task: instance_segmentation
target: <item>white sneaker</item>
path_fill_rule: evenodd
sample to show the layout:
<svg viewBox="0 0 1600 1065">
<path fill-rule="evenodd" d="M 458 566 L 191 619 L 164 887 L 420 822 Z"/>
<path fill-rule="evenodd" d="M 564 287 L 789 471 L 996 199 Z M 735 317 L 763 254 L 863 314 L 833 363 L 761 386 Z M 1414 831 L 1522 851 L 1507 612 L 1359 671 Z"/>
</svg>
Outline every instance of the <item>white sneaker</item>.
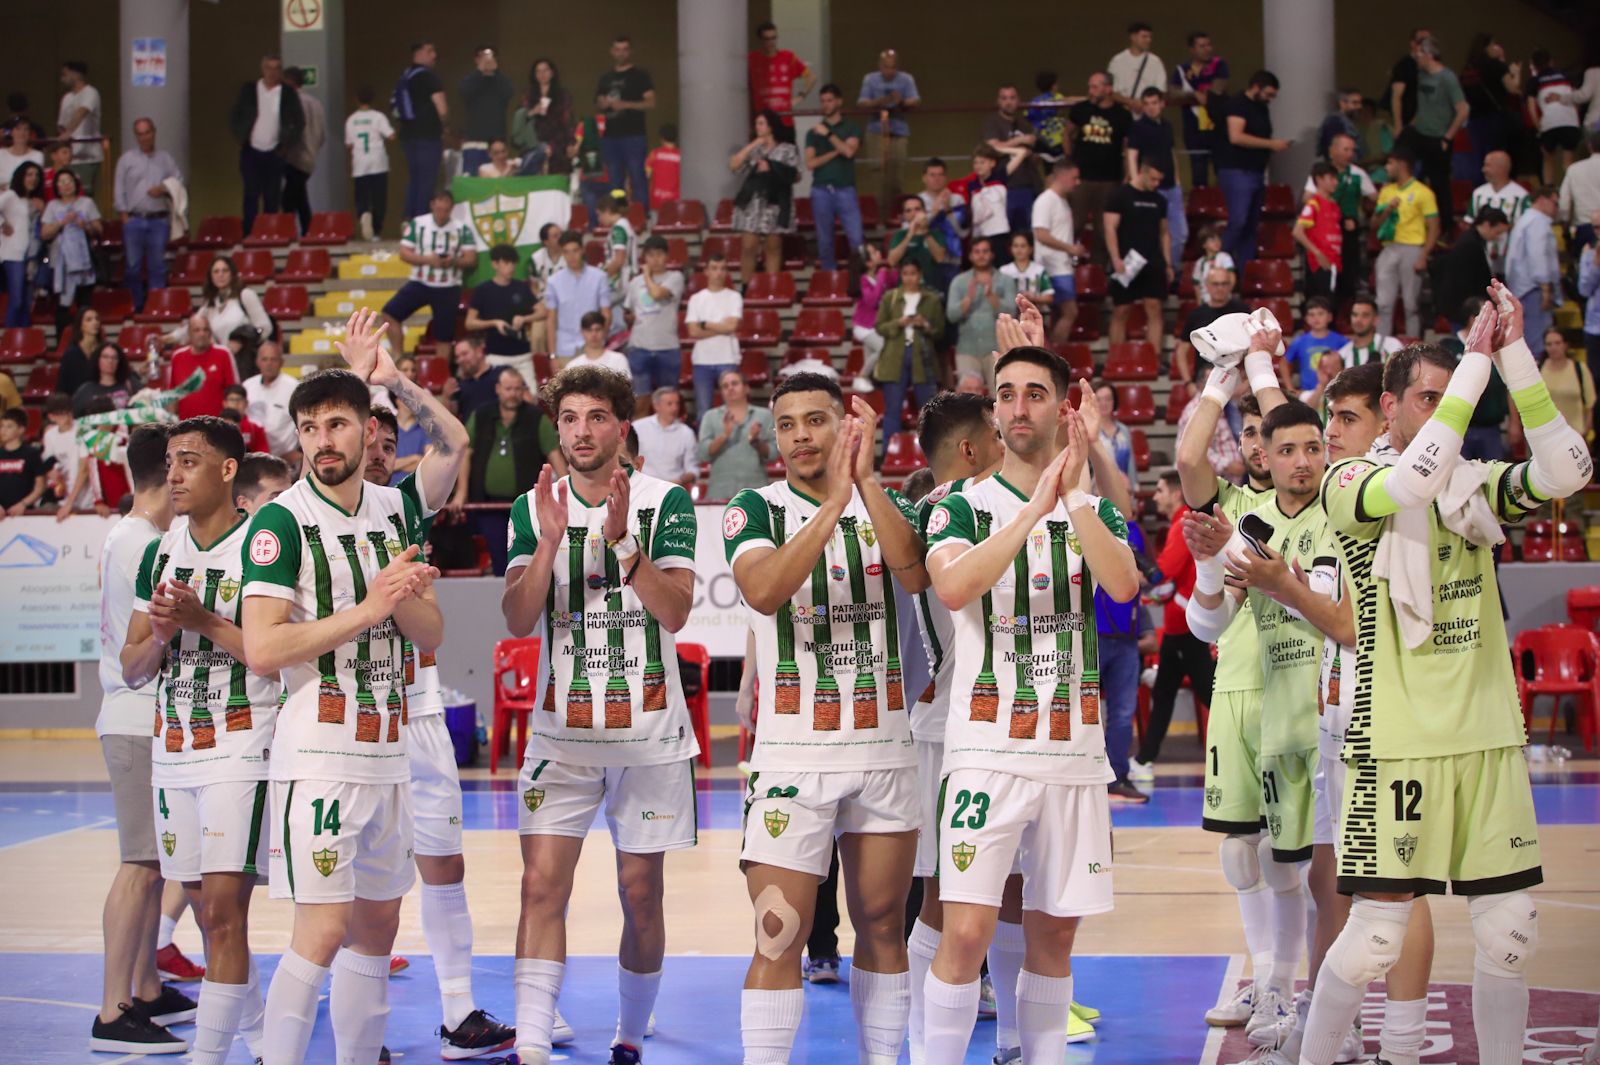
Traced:
<svg viewBox="0 0 1600 1065">
<path fill-rule="evenodd" d="M 1262 1047 L 1253 1052 L 1249 1057 L 1237 1065 L 1294 1065 L 1296 1064 L 1278 1049 L 1269 1047 Z"/>
<path fill-rule="evenodd" d="M 557 1009 L 554 1015 L 554 1023 L 552 1029 L 551 1041 L 553 1046 L 562 1046 L 572 1043 L 575 1038 L 575 1031 Z"/>
<path fill-rule="evenodd" d="M 1153 764 L 1142 763 L 1135 758 L 1130 758 L 1127 778 L 1134 783 L 1151 783 L 1154 779 L 1154 771 Z"/>
<path fill-rule="evenodd" d="M 648 1019 L 644 1034 L 646 1038 L 652 1038 L 656 1033 L 656 1016 L 653 1010 Z"/>
<path fill-rule="evenodd" d="M 1253 982 L 1240 988 L 1228 1002 L 1215 1006 L 1205 1012 L 1205 1020 L 1208 1025 L 1222 1027 L 1236 1027 L 1244 1025 L 1252 1015 L 1256 988 Z"/>
<path fill-rule="evenodd" d="M 1247 1035 L 1251 1035 L 1260 1029 L 1273 1027 L 1286 1018 L 1293 1021 L 1293 1011 L 1290 1005 L 1279 992 L 1270 987 L 1263 987 L 1257 991 L 1251 1018 L 1245 1024 Z M 1263 1045 L 1252 1039 L 1252 1045 Z M 1277 1043 L 1268 1043 L 1269 1047 Z"/>
<path fill-rule="evenodd" d="M 375 239 L 374 234 L 374 229 L 372 216 L 370 212 L 363 212 L 360 216 L 359 222 L 361 235 L 364 240 L 371 241 Z"/>
<path fill-rule="evenodd" d="M 1308 1015 L 1310 1004 L 1310 994 L 1303 989 L 1295 997 L 1292 1006 L 1285 1015 L 1273 1022 L 1247 1029 L 1247 1039 L 1255 1047 L 1287 1048 L 1295 1028 Z"/>
<path fill-rule="evenodd" d="M 1358 1020 L 1352 1027 L 1341 1046 L 1335 1059 L 1335 1063 L 1344 1063 L 1365 1061 L 1364 1034 Z"/>
</svg>

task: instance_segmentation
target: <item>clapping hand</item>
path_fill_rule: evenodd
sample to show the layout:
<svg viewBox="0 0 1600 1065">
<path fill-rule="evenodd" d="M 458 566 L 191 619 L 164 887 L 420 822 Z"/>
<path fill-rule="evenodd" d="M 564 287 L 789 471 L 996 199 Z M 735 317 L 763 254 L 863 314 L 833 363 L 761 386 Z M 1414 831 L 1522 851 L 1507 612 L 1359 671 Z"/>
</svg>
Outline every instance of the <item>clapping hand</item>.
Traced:
<svg viewBox="0 0 1600 1065">
<path fill-rule="evenodd" d="M 1502 318 L 1491 287 L 1491 298 L 1485 302 L 1479 313 L 1470 323 L 1464 349 L 1469 352 L 1476 352 L 1492 356 L 1503 346 L 1499 341 L 1502 328 Z"/>
<path fill-rule="evenodd" d="M 619 467 L 611 476 L 608 488 L 606 516 L 603 523 L 602 534 L 607 543 L 613 543 L 627 536 L 630 504 L 631 484 L 628 473 Z"/>
<path fill-rule="evenodd" d="M 1488 290 L 1491 303 L 1495 306 L 1498 319 L 1492 342 L 1496 352 L 1524 338 L 1524 311 L 1521 303 L 1501 281 L 1495 280 Z M 1469 345 L 1468 350 L 1483 350 Z"/>
<path fill-rule="evenodd" d="M 854 426 L 856 444 L 856 457 L 853 469 L 853 480 L 857 483 L 865 483 L 875 476 L 874 464 L 879 416 L 873 407 L 860 394 L 851 395 L 852 418 L 848 419 Z"/>
<path fill-rule="evenodd" d="M 386 387 L 398 379 L 400 375 L 394 361 L 383 344 L 384 327 L 378 314 L 370 309 L 362 307 L 353 313 L 347 323 L 344 339 L 335 344 L 351 371 L 368 383 Z"/>
<path fill-rule="evenodd" d="M 150 601 L 149 615 L 154 623 L 158 618 L 163 626 L 171 630 L 198 631 L 213 614 L 204 607 L 194 589 L 188 584 L 177 581 L 163 581 L 158 584 Z"/>
<path fill-rule="evenodd" d="M 369 582 L 367 598 L 363 604 L 370 604 L 378 619 L 390 616 L 397 605 L 406 600 L 426 595 L 439 571 L 419 560 L 420 546 L 412 543 L 399 555 L 395 557 Z"/>
<path fill-rule="evenodd" d="M 551 466 L 545 463 L 534 488 L 534 509 L 541 541 L 558 543 L 565 536 L 568 525 L 568 489 L 564 480 L 558 483 Z"/>
</svg>

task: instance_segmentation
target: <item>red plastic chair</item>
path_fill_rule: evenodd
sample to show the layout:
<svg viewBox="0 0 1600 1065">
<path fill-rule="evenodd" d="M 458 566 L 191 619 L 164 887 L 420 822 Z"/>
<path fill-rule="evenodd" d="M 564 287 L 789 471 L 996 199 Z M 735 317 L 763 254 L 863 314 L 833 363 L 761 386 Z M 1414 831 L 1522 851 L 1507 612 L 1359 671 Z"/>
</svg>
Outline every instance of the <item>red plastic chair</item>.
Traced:
<svg viewBox="0 0 1600 1065">
<path fill-rule="evenodd" d="M 1600 713 L 1600 637 L 1592 631 L 1568 625 L 1551 625 L 1517 634 L 1512 646 L 1518 691 L 1525 722 L 1531 724 L 1533 700 L 1542 694 L 1555 698 L 1548 735 L 1553 739 L 1560 717 L 1561 695 L 1576 695 L 1578 733 L 1586 749 L 1594 749 L 1596 733 L 1596 715 Z"/>
<path fill-rule="evenodd" d="M 698 666 L 700 671 L 700 684 L 698 694 L 686 698 L 696 738 L 701 749 L 700 762 L 703 768 L 710 769 L 712 765 L 712 751 L 709 730 L 709 690 L 710 656 L 707 648 L 700 644 L 679 642 L 676 648 L 680 662 Z"/>
<path fill-rule="evenodd" d="M 259 214 L 255 219 L 251 231 L 244 241 L 246 247 L 284 247 L 294 242 L 298 231 L 296 218 L 293 214 L 285 212 Z"/>
<path fill-rule="evenodd" d="M 1240 292 L 1247 297 L 1287 297 L 1294 293 L 1294 283 L 1289 261 L 1281 260 L 1269 260 L 1257 259 L 1245 264 Z"/>
<path fill-rule="evenodd" d="M 843 270 L 824 271 L 819 269 L 813 272 L 805 295 L 801 301 L 803 307 L 841 307 L 852 306 L 855 302 L 850 296 L 848 290 L 848 273 Z"/>
<path fill-rule="evenodd" d="M 538 693 L 539 678 L 540 638 L 498 640 L 493 649 L 494 704 L 489 749 L 489 769 L 492 776 L 497 773 L 501 748 L 508 735 L 514 717 L 517 737 L 512 766 L 519 766 L 525 746 L 528 716 L 534 708 Z"/>
<path fill-rule="evenodd" d="M 799 197 L 794 200 L 795 216 L 795 221 L 798 228 L 802 230 L 813 230 L 815 226 L 815 217 L 811 199 L 807 197 Z"/>
<path fill-rule="evenodd" d="M 1139 341 L 1111 345 L 1103 373 L 1105 380 L 1122 381 L 1155 380 L 1159 375 L 1159 361 L 1153 345 L 1148 342 Z"/>
<path fill-rule="evenodd" d="M 1300 207 L 1292 187 L 1286 184 L 1269 184 L 1264 191 L 1261 212 L 1261 219 L 1285 220 L 1293 219 L 1298 215 Z"/>
<path fill-rule="evenodd" d="M 132 293 L 125 289 L 95 288 L 91 294 L 91 305 L 100 316 L 103 325 L 117 324 L 133 316 L 134 312 L 134 303 Z"/>
<path fill-rule="evenodd" d="M 1247 304 L 1252 311 L 1263 307 L 1268 308 L 1286 331 L 1293 328 L 1292 323 L 1297 319 L 1288 300 L 1280 296 L 1270 298 L 1255 298 L 1248 300 Z"/>
<path fill-rule="evenodd" d="M 536 384 L 542 385 L 555 376 L 556 371 L 552 356 L 548 353 L 534 353 L 533 358 Z"/>
<path fill-rule="evenodd" d="M 1155 419 L 1155 408 L 1153 396 L 1149 386 L 1144 384 L 1117 385 L 1117 419 L 1130 426 L 1152 424 Z"/>
<path fill-rule="evenodd" d="M 1194 392 L 1192 384 L 1185 382 L 1176 382 L 1171 386 L 1165 411 L 1165 419 L 1166 423 L 1173 426 L 1177 425 L 1186 406 L 1193 397 Z"/>
<path fill-rule="evenodd" d="M 105 219 L 102 223 L 102 228 L 99 237 L 94 240 L 96 244 L 111 251 L 120 252 L 124 249 L 123 223 L 119 219 Z"/>
<path fill-rule="evenodd" d="M 416 357 L 416 383 L 427 389 L 436 395 L 441 393 L 450 375 L 449 359 L 447 356 L 425 355 Z"/>
<path fill-rule="evenodd" d="M 1100 339 L 1103 330 L 1102 307 L 1099 302 L 1086 302 L 1080 299 L 1078 303 L 1078 310 L 1069 339 L 1073 341 L 1091 343 Z"/>
<path fill-rule="evenodd" d="M 0 362 L 15 363 L 31 362 L 45 355 L 47 348 L 46 336 L 43 329 L 36 327 L 22 327 L 0 330 Z"/>
<path fill-rule="evenodd" d="M 570 211 L 567 229 L 581 233 L 589 229 L 589 213 L 586 207 L 580 203 L 574 203 Z"/>
<path fill-rule="evenodd" d="M 731 233 L 733 228 L 733 217 L 734 205 L 731 199 L 725 198 L 718 201 L 709 227 L 712 233 Z"/>
<path fill-rule="evenodd" d="M 862 372 L 865 362 L 865 355 L 863 346 L 856 345 L 850 348 L 846 354 L 845 367 L 841 375 L 842 383 L 848 385 L 852 383 L 857 375 Z"/>
<path fill-rule="evenodd" d="M 740 243 L 737 236 L 718 234 L 713 225 L 713 235 L 707 236 L 703 242 L 701 253 L 701 264 L 702 268 L 713 252 L 720 252 L 726 259 L 730 274 L 737 274 L 740 270 Z"/>
<path fill-rule="evenodd" d="M 1141 472 L 1149 471 L 1152 463 L 1152 455 L 1148 438 L 1143 430 L 1135 428 L 1130 430 L 1132 449 L 1136 464 L 1136 471 Z"/>
<path fill-rule="evenodd" d="M 343 211 L 314 212 L 307 231 L 300 239 L 300 244 L 319 245 L 340 245 L 350 242 L 355 232 L 355 221 L 351 212 Z"/>
<path fill-rule="evenodd" d="M 1227 218 L 1227 208 L 1225 198 L 1220 187 L 1207 186 L 1191 189 L 1186 207 L 1187 218 L 1205 223 L 1212 222 L 1224 222 Z"/>
<path fill-rule="evenodd" d="M 843 342 L 845 335 L 845 321 L 842 312 L 835 308 L 802 308 L 790 337 L 791 343 L 795 344 L 831 346 Z"/>
<path fill-rule="evenodd" d="M 737 335 L 741 345 L 765 347 L 777 344 L 781 333 L 781 325 L 778 314 L 774 309 L 746 309 Z"/>
<path fill-rule="evenodd" d="M 1293 259 L 1295 250 L 1295 244 L 1292 233 L 1292 227 L 1289 223 L 1273 221 L 1260 224 L 1258 231 L 1258 257 L 1262 259 Z"/>
<path fill-rule="evenodd" d="M 797 271 L 805 268 L 812 257 L 809 251 L 806 238 L 802 233 L 782 234 L 781 245 L 781 261 L 784 270 Z M 837 235 L 842 237 L 842 233 Z"/>
<path fill-rule="evenodd" d="M 706 211 L 703 203 L 697 200 L 669 201 L 660 206 L 651 232 L 665 235 L 674 233 L 689 234 L 698 234 L 704 230 L 706 223 Z"/>
<path fill-rule="evenodd" d="M 168 277 L 168 285 L 195 287 L 205 283 L 210 262 L 215 258 L 215 252 L 205 251 L 192 251 L 178 254 Z"/>
<path fill-rule="evenodd" d="M 277 275 L 277 280 L 307 283 L 317 283 L 327 279 L 332 271 L 331 256 L 325 248 L 300 248 L 289 251 L 282 269 Z"/>
<path fill-rule="evenodd" d="M 223 250 L 230 249 L 240 243 L 243 238 L 242 219 L 238 216 L 209 217 L 202 221 L 198 228 L 190 235 L 188 242 L 191 247 Z"/>
<path fill-rule="evenodd" d="M 1088 343 L 1068 342 L 1057 347 L 1056 351 L 1068 364 L 1071 375 L 1074 380 L 1086 377 L 1092 379 L 1095 375 L 1095 362 L 1091 347 Z"/>
<path fill-rule="evenodd" d="M 926 458 L 922 451 L 916 434 L 908 431 L 898 431 L 892 434 L 888 442 L 881 471 L 887 476 L 900 477 L 908 475 L 914 471 L 927 465 Z"/>
<path fill-rule="evenodd" d="M 1569 589 L 1566 599 L 1568 616 L 1574 626 L 1592 631 L 1600 627 L 1600 584 Z"/>
<path fill-rule="evenodd" d="M 179 286 L 154 289 L 149 294 L 143 311 L 137 315 L 137 320 L 142 323 L 177 322 L 185 319 L 190 315 L 192 304 L 190 294 L 187 288 Z"/>
<path fill-rule="evenodd" d="M 743 301 L 745 307 L 784 308 L 792 306 L 796 299 L 796 288 L 794 276 L 786 271 L 782 273 L 758 273 L 751 278 L 744 294 Z"/>
<path fill-rule="evenodd" d="M 306 288 L 300 285 L 290 285 L 278 284 L 266 290 L 263 299 L 263 307 L 267 314 L 275 320 L 284 321 L 291 321 L 303 318 L 310 310 L 310 300 Z"/>
<path fill-rule="evenodd" d="M 1108 281 L 1103 268 L 1095 264 L 1085 264 L 1076 267 L 1074 273 L 1077 299 L 1081 304 L 1090 301 L 1102 300 L 1108 293 Z"/>
<path fill-rule="evenodd" d="M 129 354 L 130 359 L 135 357 L 135 352 L 142 359 L 150 338 L 155 337 L 159 343 L 162 332 L 161 326 L 138 324 L 130 322 L 123 325 L 117 336 L 117 344 L 124 352 Z"/>
<path fill-rule="evenodd" d="M 741 351 L 741 372 L 749 386 L 759 387 L 768 383 L 770 374 L 768 354 L 764 349 L 754 349 Z M 714 406 L 720 403 L 720 390 L 714 390 L 714 397 L 717 402 Z"/>
<path fill-rule="evenodd" d="M 21 396 L 25 403 L 42 403 L 55 391 L 59 373 L 59 365 L 52 362 L 32 368 L 27 377 L 25 385 L 21 390 Z"/>
<path fill-rule="evenodd" d="M 668 269 L 680 271 L 686 269 L 690 261 L 687 240 L 681 237 L 668 237 L 666 265 Z"/>
<path fill-rule="evenodd" d="M 244 249 L 232 256 L 241 282 L 251 285 L 259 285 L 270 279 L 274 275 L 275 267 L 272 251 L 266 249 Z"/>
<path fill-rule="evenodd" d="M 606 260 L 608 251 L 607 241 L 600 238 L 587 240 L 584 246 L 584 257 L 587 264 L 600 269 Z"/>
</svg>

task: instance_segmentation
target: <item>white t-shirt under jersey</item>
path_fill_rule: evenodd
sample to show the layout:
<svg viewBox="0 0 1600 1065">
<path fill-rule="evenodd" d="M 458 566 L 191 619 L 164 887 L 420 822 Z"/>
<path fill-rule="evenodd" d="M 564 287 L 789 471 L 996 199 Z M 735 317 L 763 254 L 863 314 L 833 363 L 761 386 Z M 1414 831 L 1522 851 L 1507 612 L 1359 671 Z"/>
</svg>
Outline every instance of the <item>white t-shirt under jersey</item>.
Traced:
<svg viewBox="0 0 1600 1065">
<path fill-rule="evenodd" d="M 162 535 L 161 530 L 143 517 L 130 514 L 122 518 L 110 529 L 102 546 L 98 567 L 101 590 L 100 628 L 101 650 L 98 674 L 103 693 L 102 706 L 95 725 L 97 736 L 120 735 L 149 737 L 155 729 L 155 680 L 135 690 L 124 684 L 120 659 L 134 602 L 139 568 L 148 545 Z"/>
</svg>

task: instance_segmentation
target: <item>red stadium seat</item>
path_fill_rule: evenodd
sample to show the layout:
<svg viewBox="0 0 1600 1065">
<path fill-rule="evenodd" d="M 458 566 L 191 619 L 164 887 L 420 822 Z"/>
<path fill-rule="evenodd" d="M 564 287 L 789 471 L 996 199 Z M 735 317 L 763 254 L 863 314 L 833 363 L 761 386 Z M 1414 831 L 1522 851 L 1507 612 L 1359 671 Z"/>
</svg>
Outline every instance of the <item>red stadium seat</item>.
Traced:
<svg viewBox="0 0 1600 1065">
<path fill-rule="evenodd" d="M 120 252 L 124 248 L 123 225 L 120 219 L 109 218 L 103 220 L 101 232 L 94 242 L 98 245 L 111 251 Z"/>
<path fill-rule="evenodd" d="M 1086 343 L 1069 342 L 1056 348 L 1057 353 L 1067 362 L 1073 378 L 1093 378 L 1095 374 L 1095 362 L 1091 347 Z"/>
<path fill-rule="evenodd" d="M 927 465 L 926 459 L 922 452 L 917 436 L 914 432 L 901 430 L 893 433 L 889 438 L 881 470 L 886 476 L 899 477 L 908 475 L 917 469 Z"/>
<path fill-rule="evenodd" d="M 231 215 L 206 218 L 191 234 L 188 241 L 191 247 L 226 250 L 239 244 L 243 238 L 242 221 L 240 217 Z"/>
<path fill-rule="evenodd" d="M 681 237 L 667 237 L 667 250 L 666 267 L 671 270 L 682 271 L 689 265 L 689 254 L 687 240 Z"/>
<path fill-rule="evenodd" d="M 232 257 L 241 282 L 250 285 L 261 285 L 274 275 L 275 267 L 272 251 L 266 249 L 242 249 Z"/>
<path fill-rule="evenodd" d="M 841 375 L 841 379 L 844 384 L 850 384 L 862 372 L 865 362 L 864 348 L 860 345 L 851 347 L 846 355 L 844 370 Z"/>
<path fill-rule="evenodd" d="M 1293 259 L 1295 252 L 1295 243 L 1293 239 L 1293 226 L 1289 223 L 1275 221 L 1261 223 L 1258 228 L 1258 247 L 1257 254 L 1260 259 Z"/>
<path fill-rule="evenodd" d="M 267 314 L 275 320 L 284 321 L 298 320 L 308 314 L 310 309 L 309 294 L 304 286 L 277 284 L 264 291 L 263 306 Z"/>
<path fill-rule="evenodd" d="M 1190 191 L 1186 209 L 1188 218 L 1202 223 L 1215 222 L 1224 222 L 1228 219 L 1226 201 L 1221 189 L 1215 186 L 1196 187 Z"/>
<path fill-rule="evenodd" d="M 27 403 L 43 403 L 55 389 L 59 375 L 59 365 L 53 361 L 33 367 L 28 374 L 25 385 L 21 390 L 22 399 Z"/>
<path fill-rule="evenodd" d="M 714 232 L 703 241 L 701 252 L 701 264 L 703 269 L 705 263 L 713 253 L 721 253 L 726 259 L 730 275 L 737 275 L 740 271 L 740 239 L 734 235 L 719 235 Z"/>
<path fill-rule="evenodd" d="M 683 201 L 669 201 L 661 205 L 657 210 L 656 218 L 651 228 L 654 233 L 665 235 L 674 234 L 698 234 L 704 230 L 706 223 L 706 212 L 703 203 L 697 200 L 685 200 Z"/>
<path fill-rule="evenodd" d="M 806 293 L 801 302 L 804 307 L 841 307 L 852 306 L 855 302 L 848 292 L 848 272 L 843 270 L 824 271 L 819 269 L 812 273 Z"/>
<path fill-rule="evenodd" d="M 691 695 L 686 693 L 686 702 L 690 713 L 692 725 L 701 751 L 700 760 L 702 767 L 708 769 L 712 767 L 712 745 L 709 730 L 710 658 L 708 649 L 703 644 L 680 642 L 675 646 L 680 666 L 684 664 L 699 668 L 699 682 L 697 691 Z"/>
<path fill-rule="evenodd" d="M 158 322 L 175 322 L 184 320 L 191 312 L 192 304 L 190 294 L 185 287 L 168 287 L 153 290 L 148 295 L 144 309 L 137 317 L 138 321 L 147 323 Z"/>
<path fill-rule="evenodd" d="M 1300 205 L 1291 186 L 1284 184 L 1268 184 L 1264 191 L 1261 212 L 1261 219 L 1285 220 L 1294 219 L 1299 213 Z"/>
<path fill-rule="evenodd" d="M 131 317 L 135 311 L 132 293 L 126 289 L 95 288 L 91 294 L 91 305 L 100 316 L 103 325 L 117 324 Z"/>
<path fill-rule="evenodd" d="M 868 231 L 876 229 L 880 223 L 880 205 L 875 195 L 868 194 L 858 195 L 858 203 L 860 210 L 863 228 Z M 887 222 L 897 227 L 899 223 L 900 209 L 898 203 L 891 208 L 892 217 Z"/>
<path fill-rule="evenodd" d="M 1137 471 L 1144 472 L 1150 469 L 1152 460 L 1150 447 L 1147 435 L 1143 430 L 1135 428 L 1130 430 L 1131 443 Z"/>
<path fill-rule="evenodd" d="M 796 286 L 792 273 L 758 273 L 750 279 L 743 297 L 744 306 L 751 307 L 786 308 L 794 304 L 796 297 Z"/>
<path fill-rule="evenodd" d="M 796 271 L 803 269 L 811 258 L 806 238 L 802 233 L 786 233 L 781 236 L 781 259 L 783 270 Z M 763 268 L 766 262 L 763 257 Z"/>
<path fill-rule="evenodd" d="M 508 737 L 514 719 L 517 735 L 516 748 L 510 752 L 512 766 L 520 766 L 525 743 L 528 717 L 534 709 L 540 679 L 539 670 L 540 638 L 499 640 L 494 646 L 492 658 L 494 693 L 492 724 L 488 757 L 491 776 L 497 773 L 501 749 Z"/>
<path fill-rule="evenodd" d="M 1108 281 L 1103 268 L 1095 264 L 1085 264 L 1076 267 L 1074 272 L 1076 284 L 1077 300 L 1081 303 L 1102 300 L 1108 293 Z"/>
<path fill-rule="evenodd" d="M 740 371 L 750 386 L 759 387 L 767 384 L 770 374 L 770 364 L 767 350 L 753 348 L 741 351 L 741 362 Z M 714 390 L 717 400 L 720 401 L 720 390 Z"/>
<path fill-rule="evenodd" d="M 144 357 L 150 339 L 154 338 L 159 344 L 163 330 L 159 325 L 141 324 L 130 322 L 122 326 L 117 336 L 117 344 L 131 359 Z"/>
<path fill-rule="evenodd" d="M 815 219 L 811 199 L 807 197 L 797 197 L 794 202 L 795 222 L 797 227 L 802 230 L 811 230 L 815 228 Z"/>
<path fill-rule="evenodd" d="M 1288 300 L 1280 297 L 1274 298 L 1254 298 L 1246 301 L 1252 311 L 1263 307 L 1269 310 L 1278 321 L 1286 334 L 1293 330 L 1296 317 Z"/>
<path fill-rule="evenodd" d="M 1578 627 L 1592 631 L 1600 629 L 1600 584 L 1581 587 L 1571 588 L 1567 593 L 1566 601 L 1568 616 L 1571 622 Z"/>
<path fill-rule="evenodd" d="M 734 227 L 732 222 L 734 207 L 732 199 L 725 198 L 718 201 L 710 226 L 711 233 L 731 233 Z"/>
<path fill-rule="evenodd" d="M 685 307 L 689 299 L 696 293 L 707 287 L 708 283 L 706 274 L 701 271 L 695 271 L 688 277 L 682 302 Z"/>
<path fill-rule="evenodd" d="M 1244 268 L 1240 292 L 1245 297 L 1259 296 L 1264 297 L 1280 296 L 1287 297 L 1294 293 L 1294 284 L 1290 264 L 1283 260 L 1258 260 L 1249 261 Z"/>
<path fill-rule="evenodd" d="M 1099 339 L 1102 334 L 1102 309 L 1098 302 L 1084 302 L 1080 300 L 1078 310 L 1070 336 L 1071 341 L 1091 343 Z"/>
<path fill-rule="evenodd" d="M 587 207 L 580 203 L 574 203 L 569 214 L 568 229 L 580 233 L 586 231 L 589 227 L 589 213 Z"/>
<path fill-rule="evenodd" d="M 301 245 L 340 245 L 350 242 L 355 232 L 355 221 L 351 212 L 345 211 L 314 212 L 307 232 L 300 239 Z"/>
<path fill-rule="evenodd" d="M 0 332 L 0 362 L 13 364 L 31 362 L 43 357 L 47 350 L 46 336 L 43 329 L 36 327 L 22 327 L 20 328 L 7 328 Z"/>
<path fill-rule="evenodd" d="M 1518 692 L 1525 721 L 1530 721 L 1533 702 L 1540 695 L 1552 695 L 1557 703 L 1552 709 L 1549 734 L 1553 739 L 1560 717 L 1561 696 L 1576 695 L 1578 731 L 1586 749 L 1593 749 L 1595 742 L 1597 717 L 1600 713 L 1600 637 L 1592 631 L 1568 625 L 1550 625 L 1519 633 L 1511 646 L 1516 667 Z"/>
<path fill-rule="evenodd" d="M 1125 321 L 1125 338 L 1130 341 L 1142 341 L 1148 336 L 1148 324 L 1146 312 L 1143 303 L 1135 303 L 1130 305 L 1127 317 Z"/>
<path fill-rule="evenodd" d="M 1452 179 L 1451 184 L 1451 193 L 1453 213 L 1456 218 L 1464 218 L 1469 211 L 1473 184 L 1470 180 Z"/>
<path fill-rule="evenodd" d="M 330 253 L 324 248 L 298 248 L 289 251 L 283 267 L 277 275 L 277 280 L 310 283 L 318 283 L 327 279 L 332 274 L 332 263 Z"/>
<path fill-rule="evenodd" d="M 553 357 L 548 353 L 533 353 L 535 383 L 542 385 L 555 376 L 556 371 Z"/>
<path fill-rule="evenodd" d="M 845 320 L 842 312 L 835 308 L 808 308 L 801 309 L 790 337 L 792 344 L 833 345 L 841 343 L 845 337 Z"/>
<path fill-rule="evenodd" d="M 1165 411 L 1165 423 L 1176 427 L 1184 409 L 1193 397 L 1194 391 L 1193 386 L 1187 382 L 1174 382 L 1171 387 Z"/>
<path fill-rule="evenodd" d="M 1150 387 L 1144 384 L 1127 384 L 1117 386 L 1117 418 L 1127 425 L 1141 425 L 1152 424 L 1155 419 L 1155 409 L 1153 396 Z"/>
<path fill-rule="evenodd" d="M 1106 380 L 1119 381 L 1154 380 L 1159 376 L 1159 360 L 1153 345 L 1147 342 L 1126 342 L 1111 345 L 1102 375 Z"/>
<path fill-rule="evenodd" d="M 207 251 L 191 251 L 180 253 L 176 258 L 168 276 L 168 284 L 177 286 L 195 287 L 205 285 L 209 264 L 215 257 L 215 253 Z"/>
<path fill-rule="evenodd" d="M 450 375 L 449 358 L 446 356 L 426 355 L 416 357 L 416 383 L 437 395 L 441 393 Z"/>
<path fill-rule="evenodd" d="M 765 347 L 774 345 L 780 340 L 781 326 L 778 314 L 775 310 L 758 308 L 745 310 L 737 337 L 742 345 Z"/>
<path fill-rule="evenodd" d="M 594 238 L 586 241 L 584 245 L 584 257 L 587 264 L 601 269 L 607 258 L 607 242 L 602 238 Z"/>
<path fill-rule="evenodd" d="M 286 247 L 294 242 L 298 231 L 296 218 L 293 214 L 286 212 L 257 214 L 250 232 L 244 241 L 246 247 Z"/>
</svg>

